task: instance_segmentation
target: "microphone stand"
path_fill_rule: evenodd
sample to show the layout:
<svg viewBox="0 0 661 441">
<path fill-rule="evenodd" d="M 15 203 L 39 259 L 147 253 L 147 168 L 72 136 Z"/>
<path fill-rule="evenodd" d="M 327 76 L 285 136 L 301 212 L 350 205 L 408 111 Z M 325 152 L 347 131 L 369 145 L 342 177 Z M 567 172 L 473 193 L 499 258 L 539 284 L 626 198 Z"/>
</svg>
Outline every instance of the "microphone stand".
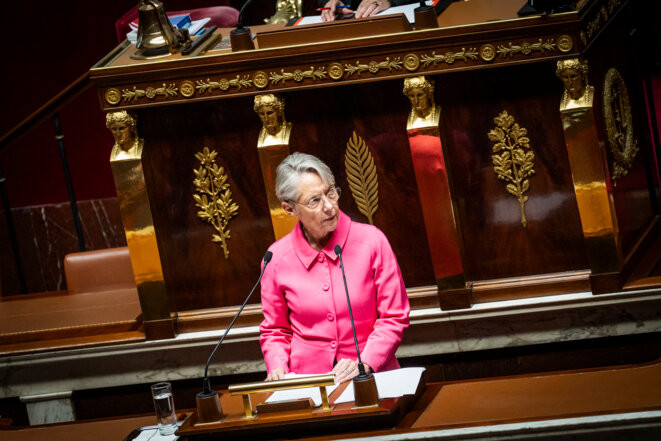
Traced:
<svg viewBox="0 0 661 441">
<path fill-rule="evenodd" d="M 247 50 L 251 50 L 255 48 L 252 38 L 250 28 L 243 28 L 243 12 L 252 0 L 247 0 L 246 2 L 240 10 L 236 28 L 230 31 L 230 40 L 232 52 Z"/>
<path fill-rule="evenodd" d="M 203 391 L 196 394 L 197 414 L 197 418 L 198 422 L 205 423 L 220 421 L 222 417 L 222 409 L 217 391 L 211 389 L 210 380 L 208 376 L 208 371 L 210 363 L 219 348 L 258 285 L 261 281 L 267 265 L 270 261 L 273 255 L 271 251 L 267 251 L 263 259 L 264 264 L 258 280 L 228 326 L 225 332 L 213 350 L 207 361 L 205 368 L 203 382 Z"/>
<path fill-rule="evenodd" d="M 347 301 L 356 349 L 358 361 L 358 366 L 359 374 L 353 380 L 355 403 L 356 407 L 374 406 L 378 404 L 378 393 L 374 377 L 371 373 L 366 373 L 365 367 L 361 359 L 355 326 L 346 279 L 342 257 L 342 250 L 339 245 L 335 245 L 334 250 L 340 261 L 340 266 L 342 273 Z"/>
</svg>

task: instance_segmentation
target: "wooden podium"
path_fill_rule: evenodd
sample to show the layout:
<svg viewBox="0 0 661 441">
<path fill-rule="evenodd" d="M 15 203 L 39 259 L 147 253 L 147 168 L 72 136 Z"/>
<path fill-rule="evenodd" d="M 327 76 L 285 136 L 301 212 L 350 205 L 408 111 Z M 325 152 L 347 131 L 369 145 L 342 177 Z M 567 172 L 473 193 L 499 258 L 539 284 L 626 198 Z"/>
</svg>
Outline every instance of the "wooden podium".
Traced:
<svg viewBox="0 0 661 441">
<path fill-rule="evenodd" d="M 329 435 L 339 433 L 384 429 L 395 427 L 402 420 L 425 390 L 424 374 L 414 394 L 395 398 L 380 399 L 378 405 L 359 408 L 352 402 L 335 404 L 335 401 L 350 383 L 346 382 L 337 387 L 329 396 L 330 408 L 326 411 L 323 407 L 264 413 L 259 412 L 260 405 L 268 398 L 269 393 L 253 394 L 253 417 L 245 417 L 244 404 L 240 396 L 223 391 L 220 395 L 221 404 L 224 414 L 221 422 L 199 423 L 195 413 L 188 418 L 177 431 L 177 435 L 193 440 L 202 439 L 247 439 L 276 438 L 294 433 L 299 437 Z"/>
<path fill-rule="evenodd" d="M 317 155 L 329 165 L 343 191 L 339 207 L 355 221 L 368 222 L 349 191 L 345 157 L 354 133 L 372 157 L 378 178 L 378 207 L 372 222 L 386 234 L 398 259 L 413 308 L 463 309 L 476 303 L 580 292 L 602 293 L 658 285 L 659 211 L 661 196 L 658 173 L 658 132 L 647 122 L 656 120 L 645 103 L 650 97 L 651 57 L 655 56 L 653 28 L 643 1 L 587 0 L 570 13 L 518 18 L 522 0 L 453 2 L 438 18 L 439 28 L 368 36 L 339 35 L 336 40 L 313 43 L 283 39 L 273 47 L 237 52 L 219 48 L 197 57 L 171 55 L 145 62 L 129 59 L 135 47 L 125 43 L 90 70 L 104 111 L 130 110 L 137 115 L 139 136 L 144 139 L 142 162 L 169 309 L 160 319 L 143 322 L 151 338 L 167 338 L 179 333 L 224 327 L 250 288 L 263 253 L 275 239 L 256 146 L 262 124 L 253 109 L 255 94 L 278 93 L 286 100 L 285 116 L 293 126 L 288 149 Z M 407 121 L 412 106 L 402 91 L 404 77 L 425 76 L 436 83 L 433 97 L 440 110 L 439 128 L 443 173 L 447 176 L 445 210 L 455 224 L 444 226 L 454 237 L 457 274 L 437 278 L 431 257 L 442 238 L 429 241 L 407 133 Z M 559 109 L 565 86 L 556 75 L 556 62 L 577 57 L 588 62 L 587 83 L 594 88 L 595 140 L 598 154 L 586 158 L 600 173 L 596 180 L 587 179 L 569 160 L 569 144 Z M 215 153 L 215 165 L 222 167 L 239 212 L 228 224 L 227 256 L 214 236 L 213 227 L 198 218 L 194 183 L 204 149 Z M 499 175 L 493 133 L 514 128 L 526 140 L 530 173 L 526 183 L 508 184 L 506 172 Z M 614 123 L 622 136 L 609 136 L 614 120 L 604 118 L 618 96 L 631 123 Z M 613 204 L 595 209 L 576 195 L 602 188 Z M 245 325 L 261 322 L 260 306 L 249 306 L 240 320 Z M 627 152 L 628 172 L 615 179 L 619 149 Z M 590 228 L 601 215 L 614 220 L 608 233 Z M 258 35 L 276 28 L 250 28 Z M 596 243 L 598 250 L 587 252 L 586 242 Z M 270 35 L 284 36 L 288 31 L 281 28 Z M 607 82 L 606 78 L 622 78 L 621 82 Z M 434 186 L 424 194 L 442 190 Z M 509 163 L 500 155 L 501 167 Z"/>
</svg>

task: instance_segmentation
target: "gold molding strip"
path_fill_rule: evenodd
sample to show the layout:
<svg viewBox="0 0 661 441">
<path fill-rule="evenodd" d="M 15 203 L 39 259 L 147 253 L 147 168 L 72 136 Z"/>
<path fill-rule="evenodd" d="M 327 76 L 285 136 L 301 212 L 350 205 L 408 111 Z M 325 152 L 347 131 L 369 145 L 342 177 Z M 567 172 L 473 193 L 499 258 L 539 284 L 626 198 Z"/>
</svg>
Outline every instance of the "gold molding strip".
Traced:
<svg viewBox="0 0 661 441">
<path fill-rule="evenodd" d="M 526 41 L 515 46 L 512 42 L 509 42 L 507 46 L 503 45 L 498 45 L 496 51 L 498 55 L 502 58 L 509 56 L 512 57 L 520 52 L 525 55 L 529 55 L 536 51 L 544 52 L 548 51 L 552 51 L 556 49 L 556 43 L 552 38 L 548 38 L 545 42 L 540 38 L 536 43 L 530 43 Z"/>
<path fill-rule="evenodd" d="M 206 76 L 179 79 L 177 83 L 163 84 L 160 88 L 149 85 L 134 85 L 128 88 L 109 87 L 103 90 L 104 102 L 113 107 L 119 105 L 122 100 L 126 103 L 148 103 L 158 96 L 168 99 L 206 99 L 210 96 L 231 96 L 236 93 L 241 93 L 253 87 L 261 91 L 291 87 L 306 80 L 331 84 L 346 80 L 356 81 L 360 76 L 368 72 L 373 75 L 380 74 L 383 78 L 392 75 L 402 76 L 402 70 L 413 74 L 426 72 L 430 74 L 449 68 L 460 69 L 468 68 L 480 64 L 492 64 L 518 58 L 527 58 L 556 51 L 566 55 L 575 49 L 574 38 L 569 34 L 545 35 L 537 41 L 509 42 L 497 41 L 483 44 L 478 48 L 472 47 L 428 49 L 420 52 L 409 52 L 409 50 L 391 54 L 380 60 L 371 58 L 366 64 L 359 61 L 337 60 L 317 67 L 311 66 L 285 67 L 267 72 L 261 70 L 237 72 L 235 77 L 220 78 L 213 80 Z M 463 65 L 457 66 L 456 61 L 463 61 Z"/>
<path fill-rule="evenodd" d="M 327 74 L 325 66 L 321 66 L 318 70 L 311 66 L 310 69 L 303 71 L 299 69 L 294 70 L 294 72 L 287 72 L 283 69 L 281 69 L 280 74 L 273 72 L 268 73 L 272 85 L 276 85 L 281 82 L 284 83 L 292 79 L 297 82 L 300 82 L 307 78 L 315 80 L 320 79 L 325 79 Z"/>
<path fill-rule="evenodd" d="M 435 66 L 439 63 L 453 64 L 455 60 L 460 60 L 467 62 L 469 59 L 474 61 L 477 60 L 478 54 L 476 48 L 471 48 L 467 50 L 464 48 L 458 52 L 453 52 L 449 51 L 442 55 L 438 55 L 433 50 L 430 57 L 425 53 L 420 57 L 423 67 L 427 68 L 430 64 Z"/>
<path fill-rule="evenodd" d="M 227 241 L 230 237 L 230 232 L 228 226 L 231 218 L 237 215 L 239 207 L 232 199 L 232 195 L 228 178 L 223 167 L 219 167 L 214 160 L 218 153 L 214 150 L 210 151 L 207 146 L 202 151 L 195 154 L 195 158 L 200 161 L 200 169 L 194 169 L 195 178 L 193 182 L 198 193 L 193 194 L 195 205 L 201 210 L 197 212 L 198 217 L 203 221 L 211 224 L 218 234 L 212 234 L 212 242 L 221 243 L 226 260 L 229 256 Z"/>
<path fill-rule="evenodd" d="M 494 170 L 498 179 L 505 181 L 508 193 L 517 198 L 520 205 L 521 217 L 521 222 L 524 228 L 528 227 L 525 212 L 525 203 L 529 197 L 523 195 L 530 187 L 528 177 L 535 173 L 534 168 L 534 151 L 527 151 L 523 149 L 531 149 L 526 129 L 519 126 L 505 109 L 494 120 L 497 127 L 488 132 L 488 137 L 494 144 L 492 149 L 494 153 L 503 152 L 499 154 L 492 155 Z"/>
<path fill-rule="evenodd" d="M 253 83 L 249 76 L 250 75 L 244 75 L 242 79 L 240 75 L 237 75 L 236 78 L 230 79 L 222 78 L 217 81 L 211 81 L 208 77 L 206 81 L 200 80 L 197 81 L 196 89 L 199 93 L 203 93 L 212 91 L 215 89 L 219 89 L 226 92 L 231 87 L 235 87 L 239 90 L 246 88 L 252 87 Z"/>
<path fill-rule="evenodd" d="M 135 101 L 139 98 L 145 97 L 151 100 L 158 96 L 173 97 L 178 95 L 178 89 L 174 83 L 167 85 L 163 83 L 162 87 L 155 88 L 153 87 L 148 87 L 145 89 L 137 89 L 137 86 L 133 86 L 133 90 L 127 89 L 123 89 L 122 94 L 123 101 Z"/>
<path fill-rule="evenodd" d="M 357 60 L 355 66 L 350 64 L 345 64 L 344 72 L 345 71 L 349 77 L 355 73 L 360 75 L 366 71 L 368 71 L 373 74 L 377 73 L 381 70 L 386 70 L 390 71 L 397 70 L 401 70 L 403 63 L 400 57 L 395 57 L 392 61 L 389 56 L 383 61 L 379 62 L 375 61 L 371 61 L 367 64 L 361 64 Z"/>
<path fill-rule="evenodd" d="M 363 139 L 354 131 L 351 138 L 348 142 L 345 154 L 345 167 L 347 175 L 347 180 L 353 197 L 360 212 L 366 216 L 370 224 L 373 224 L 373 216 L 378 208 L 378 176 L 372 155 Z"/>
</svg>

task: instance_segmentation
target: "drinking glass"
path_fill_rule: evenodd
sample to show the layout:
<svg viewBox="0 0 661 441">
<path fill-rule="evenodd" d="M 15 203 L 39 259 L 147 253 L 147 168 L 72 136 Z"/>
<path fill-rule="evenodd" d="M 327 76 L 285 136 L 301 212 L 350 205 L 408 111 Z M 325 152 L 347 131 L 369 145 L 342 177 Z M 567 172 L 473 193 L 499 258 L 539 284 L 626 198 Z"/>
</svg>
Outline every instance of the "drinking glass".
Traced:
<svg viewBox="0 0 661 441">
<path fill-rule="evenodd" d="M 158 423 L 159 433 L 162 435 L 169 435 L 174 433 L 177 429 L 175 410 L 173 396 L 170 382 L 161 382 L 152 385 L 151 388 L 154 405 Z"/>
</svg>

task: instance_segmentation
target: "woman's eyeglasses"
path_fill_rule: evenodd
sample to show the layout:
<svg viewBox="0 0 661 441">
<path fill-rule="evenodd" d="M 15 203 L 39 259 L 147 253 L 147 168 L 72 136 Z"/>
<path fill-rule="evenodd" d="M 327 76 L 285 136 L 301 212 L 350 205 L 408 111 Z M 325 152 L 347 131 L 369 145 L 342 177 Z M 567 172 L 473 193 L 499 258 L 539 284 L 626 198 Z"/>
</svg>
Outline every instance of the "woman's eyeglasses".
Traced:
<svg viewBox="0 0 661 441">
<path fill-rule="evenodd" d="M 298 202 L 290 201 L 291 204 L 297 204 L 306 206 L 309 210 L 314 210 L 322 206 L 322 204 L 324 197 L 332 203 L 338 201 L 341 191 L 340 187 L 333 186 L 323 195 L 314 196 L 310 198 L 307 202 Z"/>
</svg>

